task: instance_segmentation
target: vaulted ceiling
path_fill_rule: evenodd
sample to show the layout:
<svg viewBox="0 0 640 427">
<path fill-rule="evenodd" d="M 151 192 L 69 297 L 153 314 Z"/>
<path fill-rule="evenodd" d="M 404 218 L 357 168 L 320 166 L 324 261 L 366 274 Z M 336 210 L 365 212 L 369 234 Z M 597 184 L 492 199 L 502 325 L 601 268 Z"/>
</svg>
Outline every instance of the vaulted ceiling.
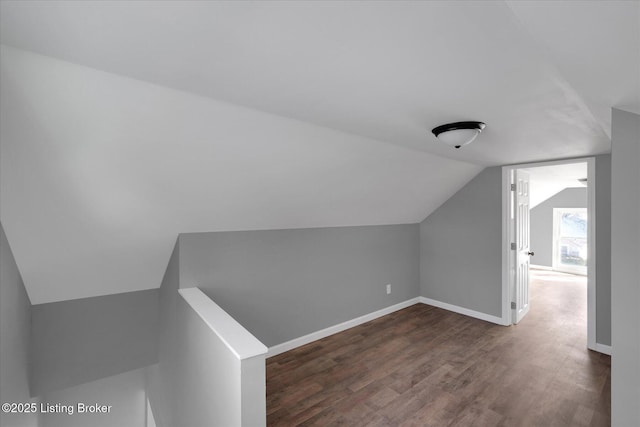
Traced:
<svg viewBox="0 0 640 427">
<path fill-rule="evenodd" d="M 580 181 L 588 178 L 588 167 L 586 162 L 579 162 L 559 165 L 541 166 L 525 169 L 529 173 L 531 185 L 530 202 L 529 207 L 533 208 L 552 197 L 566 188 L 584 188 L 589 184 L 585 181 Z"/>
<path fill-rule="evenodd" d="M 485 166 L 599 154 L 610 151 L 610 108 L 615 107 L 640 112 L 640 9 L 637 2 L 500 2 L 384 2 L 114 2 L 0 2 L 1 77 L 0 216 L 33 304 L 158 287 L 175 238 L 179 232 L 406 223 L 421 221 Z M 460 120 L 485 120 L 487 128 L 474 143 L 458 151 L 438 144 L 429 131 L 439 124 Z"/>
</svg>

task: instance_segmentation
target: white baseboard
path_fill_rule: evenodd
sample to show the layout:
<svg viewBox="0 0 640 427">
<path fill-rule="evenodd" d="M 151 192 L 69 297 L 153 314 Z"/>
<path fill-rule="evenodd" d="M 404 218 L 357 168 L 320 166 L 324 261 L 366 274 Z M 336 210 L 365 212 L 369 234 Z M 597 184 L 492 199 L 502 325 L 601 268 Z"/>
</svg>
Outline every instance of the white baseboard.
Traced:
<svg viewBox="0 0 640 427">
<path fill-rule="evenodd" d="M 324 329 L 274 346 L 270 347 L 266 356 L 268 358 L 285 352 L 320 339 L 359 325 L 421 302 L 419 297 L 414 298 L 350 320 Z"/>
<path fill-rule="evenodd" d="M 484 313 L 479 312 L 465 308 L 442 302 L 428 298 L 424 297 L 419 297 L 420 301 L 425 304 L 433 306 L 461 314 L 475 318 L 486 321 L 504 326 L 505 324 L 502 318 Z"/>
<path fill-rule="evenodd" d="M 530 268 L 536 270 L 550 271 L 555 272 L 569 274 L 584 276 L 587 276 L 587 273 L 576 271 L 561 269 L 557 269 L 552 267 L 539 265 L 531 264 L 530 263 Z"/>
<path fill-rule="evenodd" d="M 533 269 L 539 270 L 554 271 L 553 267 L 540 265 L 530 264 L 530 268 Z"/>
<path fill-rule="evenodd" d="M 362 324 L 413 305 L 417 303 L 421 303 L 433 306 L 457 313 L 503 326 L 510 326 L 505 324 L 502 318 L 495 316 L 461 307 L 424 297 L 417 297 L 356 318 L 286 342 L 269 348 L 266 357 L 269 358 L 301 346 Z M 596 343 L 595 348 L 590 349 L 604 354 L 611 355 L 612 347 L 607 345 Z"/>
<path fill-rule="evenodd" d="M 612 353 L 612 348 L 611 346 L 597 343 L 595 344 L 595 348 L 592 348 L 592 350 L 608 355 L 611 355 Z"/>
</svg>

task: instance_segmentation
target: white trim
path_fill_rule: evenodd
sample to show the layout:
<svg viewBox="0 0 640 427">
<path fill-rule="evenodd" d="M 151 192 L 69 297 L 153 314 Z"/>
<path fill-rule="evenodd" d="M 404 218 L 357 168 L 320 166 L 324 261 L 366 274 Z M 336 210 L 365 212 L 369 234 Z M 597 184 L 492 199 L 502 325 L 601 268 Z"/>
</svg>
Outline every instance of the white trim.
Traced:
<svg viewBox="0 0 640 427">
<path fill-rule="evenodd" d="M 263 344 L 212 300 L 197 287 L 178 289 L 179 293 L 185 301 L 205 323 L 219 338 L 239 360 L 247 359 L 253 357 L 266 354 L 269 349 Z"/>
<path fill-rule="evenodd" d="M 504 166 L 502 168 L 519 169 L 524 169 L 536 167 L 546 166 L 563 165 L 579 163 L 588 163 L 590 160 L 593 161 L 596 159 L 593 157 L 581 157 L 579 158 L 571 158 L 560 160 L 535 162 L 531 163 L 515 164 Z M 590 185 L 589 179 L 587 187 Z"/>
<path fill-rule="evenodd" d="M 532 269 L 550 271 L 556 271 L 552 268 L 554 267 L 540 265 L 534 264 L 530 264 L 530 268 Z"/>
<path fill-rule="evenodd" d="M 473 310 L 443 302 L 420 296 L 382 309 L 359 317 L 292 340 L 270 347 L 266 357 L 269 358 L 302 346 L 362 324 L 419 303 L 429 305 L 467 316 L 503 326 L 511 326 L 511 320 L 510 315 L 506 321 L 502 318 Z M 606 354 L 611 355 L 611 346 L 600 344 L 596 344 L 591 350 Z"/>
<path fill-rule="evenodd" d="M 472 310 L 462 307 L 439 301 L 424 297 L 419 297 L 421 303 L 444 309 L 450 311 L 496 324 L 504 326 L 510 325 L 510 323 L 505 323 L 503 319 L 499 317 L 476 311 Z"/>
<path fill-rule="evenodd" d="M 268 350 L 267 358 L 272 357 L 285 352 L 312 342 L 351 328 L 394 312 L 416 304 L 420 302 L 420 297 L 417 297 L 376 311 L 344 322 L 280 344 L 270 347 Z"/>
<path fill-rule="evenodd" d="M 588 241 L 587 272 L 587 296 L 588 300 L 587 327 L 587 347 L 591 349 L 596 349 L 598 345 L 596 341 L 596 322 L 597 318 L 596 307 L 596 212 L 596 178 L 595 157 L 587 158 L 588 169 L 587 174 L 588 181 L 587 188 L 587 201 L 588 223 L 587 237 Z"/>
<path fill-rule="evenodd" d="M 560 269 L 556 269 L 552 267 L 540 265 L 533 264 L 529 264 L 531 269 L 548 271 L 555 272 L 570 274 L 577 275 L 585 276 L 587 275 L 571 271 L 564 271 Z"/>
<path fill-rule="evenodd" d="M 512 292 L 510 288 L 512 284 L 512 277 L 514 269 L 514 262 L 511 249 L 512 229 L 512 220 L 511 215 L 512 203 L 511 199 L 512 193 L 511 189 L 513 169 L 508 167 L 503 167 L 502 170 L 502 318 L 501 320 L 503 325 L 511 325 L 513 322 L 513 311 L 511 308 L 511 296 Z"/>
<path fill-rule="evenodd" d="M 596 343 L 594 348 L 590 349 L 607 355 L 611 355 L 612 353 L 612 348 L 611 346 L 598 343 Z"/>
</svg>

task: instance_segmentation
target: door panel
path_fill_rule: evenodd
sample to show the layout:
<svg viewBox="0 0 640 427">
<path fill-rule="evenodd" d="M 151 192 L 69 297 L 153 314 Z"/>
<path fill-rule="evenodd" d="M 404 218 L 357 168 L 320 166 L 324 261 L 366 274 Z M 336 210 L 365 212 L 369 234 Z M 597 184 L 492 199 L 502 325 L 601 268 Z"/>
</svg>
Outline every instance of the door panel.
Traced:
<svg viewBox="0 0 640 427">
<path fill-rule="evenodd" d="M 528 312 L 530 307 L 529 272 L 530 257 L 531 252 L 530 243 L 530 184 L 529 173 L 522 170 L 516 170 L 516 190 L 514 199 L 516 216 L 515 214 L 516 246 L 515 263 L 516 267 L 515 272 L 515 308 L 513 318 L 513 323 L 517 324 Z"/>
</svg>

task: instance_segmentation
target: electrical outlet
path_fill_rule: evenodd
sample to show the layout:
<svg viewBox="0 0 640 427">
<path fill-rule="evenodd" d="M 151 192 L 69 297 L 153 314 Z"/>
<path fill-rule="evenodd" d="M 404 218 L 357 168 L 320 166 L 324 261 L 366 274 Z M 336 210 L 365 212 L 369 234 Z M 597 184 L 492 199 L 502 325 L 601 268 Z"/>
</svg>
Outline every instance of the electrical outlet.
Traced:
<svg viewBox="0 0 640 427">
<path fill-rule="evenodd" d="M 387 284 L 386 287 L 386 293 L 389 294 L 391 293 L 391 284 Z"/>
</svg>

